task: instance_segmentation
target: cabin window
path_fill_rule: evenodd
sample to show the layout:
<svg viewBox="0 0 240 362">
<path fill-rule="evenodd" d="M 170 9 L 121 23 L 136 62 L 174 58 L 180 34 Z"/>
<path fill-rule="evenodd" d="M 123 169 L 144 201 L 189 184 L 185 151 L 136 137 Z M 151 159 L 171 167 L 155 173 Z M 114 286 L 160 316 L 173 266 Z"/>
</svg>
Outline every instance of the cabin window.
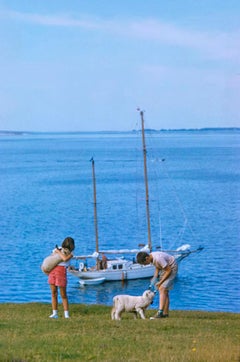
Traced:
<svg viewBox="0 0 240 362">
<path fill-rule="evenodd" d="M 117 267 L 120 269 L 124 268 L 123 267 L 123 265 L 121 264 Z"/>
<path fill-rule="evenodd" d="M 118 268 L 116 267 L 118 266 L 114 265 L 112 266 L 113 270 L 116 270 Z"/>
</svg>

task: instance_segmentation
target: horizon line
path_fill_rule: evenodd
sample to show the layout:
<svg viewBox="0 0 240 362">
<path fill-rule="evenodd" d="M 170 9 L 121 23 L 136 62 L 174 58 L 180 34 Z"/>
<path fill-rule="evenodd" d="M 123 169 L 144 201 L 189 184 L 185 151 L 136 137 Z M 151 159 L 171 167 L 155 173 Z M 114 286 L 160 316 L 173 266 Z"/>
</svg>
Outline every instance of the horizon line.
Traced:
<svg viewBox="0 0 240 362">
<path fill-rule="evenodd" d="M 45 133 L 52 134 L 62 134 L 67 133 L 71 134 L 82 133 L 114 133 L 136 133 L 141 131 L 139 130 L 134 129 L 130 130 L 126 130 L 128 131 L 120 130 L 109 130 L 81 131 L 30 131 L 4 130 L 0 130 L 0 134 L 47 134 Z M 191 131 L 195 131 L 226 130 L 240 130 L 240 127 L 236 126 L 231 126 L 229 127 L 212 127 L 190 128 L 164 128 L 160 129 L 150 128 L 145 128 L 145 132 L 172 132 Z"/>
</svg>

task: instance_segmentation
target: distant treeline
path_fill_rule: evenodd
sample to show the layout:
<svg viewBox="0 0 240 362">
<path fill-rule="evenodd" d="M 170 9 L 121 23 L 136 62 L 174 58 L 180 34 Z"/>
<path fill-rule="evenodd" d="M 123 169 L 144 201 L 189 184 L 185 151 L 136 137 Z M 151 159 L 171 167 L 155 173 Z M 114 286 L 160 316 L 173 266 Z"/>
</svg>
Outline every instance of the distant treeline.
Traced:
<svg viewBox="0 0 240 362">
<path fill-rule="evenodd" d="M 26 132 L 16 131 L 6 131 L 0 130 L 0 135 L 22 135 Z"/>
<path fill-rule="evenodd" d="M 189 131 L 193 132 L 212 131 L 240 131 L 240 127 L 217 127 L 213 128 L 209 127 L 210 128 L 190 128 L 172 129 L 162 129 L 158 130 L 152 129 L 145 129 L 145 132 L 189 132 Z"/>
</svg>

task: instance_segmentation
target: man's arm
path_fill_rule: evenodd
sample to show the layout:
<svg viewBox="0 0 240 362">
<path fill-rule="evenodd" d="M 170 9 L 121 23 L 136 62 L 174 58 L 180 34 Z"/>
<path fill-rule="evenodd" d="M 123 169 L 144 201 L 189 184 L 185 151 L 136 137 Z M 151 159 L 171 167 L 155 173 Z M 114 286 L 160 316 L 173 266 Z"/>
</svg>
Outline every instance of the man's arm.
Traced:
<svg viewBox="0 0 240 362">
<path fill-rule="evenodd" d="M 164 271 L 163 275 L 158 283 L 156 283 L 156 286 L 159 287 L 163 284 L 165 280 L 169 277 L 172 272 L 172 270 L 170 266 L 168 266 L 162 270 Z"/>
<path fill-rule="evenodd" d="M 160 270 L 160 269 L 156 267 L 155 270 L 153 278 L 154 276 L 154 278 L 158 278 Z"/>
<path fill-rule="evenodd" d="M 159 274 L 160 268 L 159 270 L 156 266 L 153 277 L 152 278 L 150 284 L 151 282 L 150 287 L 155 287 L 155 283 L 157 282 Z"/>
</svg>

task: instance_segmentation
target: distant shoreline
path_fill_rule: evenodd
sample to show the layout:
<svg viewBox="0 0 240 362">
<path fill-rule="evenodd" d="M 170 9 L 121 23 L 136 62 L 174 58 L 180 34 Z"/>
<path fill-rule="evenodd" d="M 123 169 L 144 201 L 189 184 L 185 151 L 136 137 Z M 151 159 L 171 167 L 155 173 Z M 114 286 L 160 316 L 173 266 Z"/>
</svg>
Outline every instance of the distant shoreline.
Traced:
<svg viewBox="0 0 240 362">
<path fill-rule="evenodd" d="M 68 134 L 72 135 L 77 134 L 135 134 L 140 132 L 139 130 L 123 131 L 106 131 L 108 130 L 102 131 L 49 131 L 51 132 L 45 131 L 20 131 L 4 130 L 0 130 L 0 136 L 19 136 L 26 135 L 49 134 L 60 134 L 58 135 L 64 134 Z M 158 130 L 154 129 L 145 129 L 146 134 L 147 133 L 171 133 L 196 132 L 224 132 L 228 131 L 233 132 L 237 131 L 238 132 L 240 131 L 240 127 L 220 127 L 212 128 L 208 127 L 210 128 L 192 128 L 170 129 L 162 129 Z"/>
</svg>

